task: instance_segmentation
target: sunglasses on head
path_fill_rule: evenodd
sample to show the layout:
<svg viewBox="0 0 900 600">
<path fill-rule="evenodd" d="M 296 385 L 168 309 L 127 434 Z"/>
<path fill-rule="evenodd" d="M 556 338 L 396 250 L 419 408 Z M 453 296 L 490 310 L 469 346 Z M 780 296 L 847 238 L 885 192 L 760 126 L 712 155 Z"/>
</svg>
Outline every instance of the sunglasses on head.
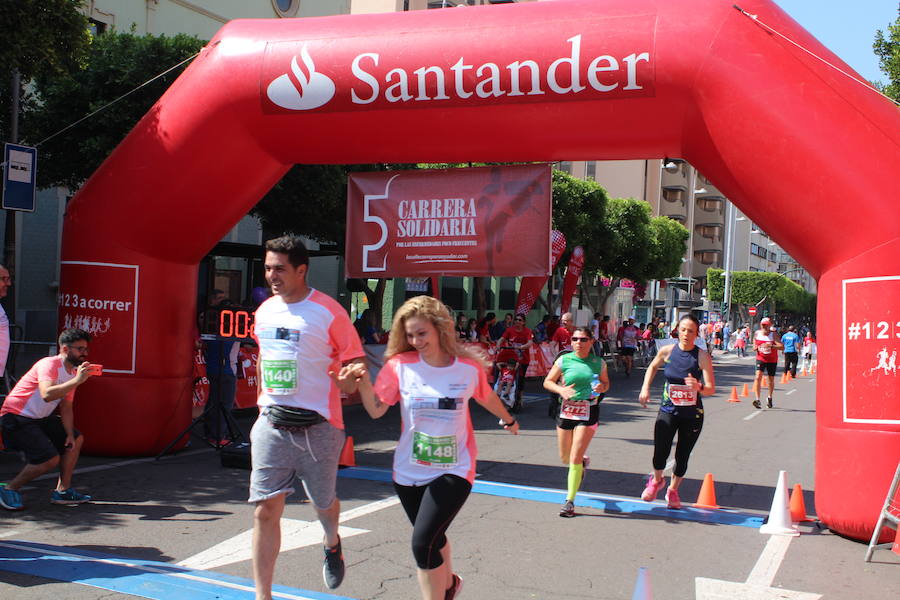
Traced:
<svg viewBox="0 0 900 600">
<path fill-rule="evenodd" d="M 574 342 L 585 342 L 590 340 L 591 338 L 586 337 L 582 337 L 574 336 L 569 339 Z"/>
</svg>

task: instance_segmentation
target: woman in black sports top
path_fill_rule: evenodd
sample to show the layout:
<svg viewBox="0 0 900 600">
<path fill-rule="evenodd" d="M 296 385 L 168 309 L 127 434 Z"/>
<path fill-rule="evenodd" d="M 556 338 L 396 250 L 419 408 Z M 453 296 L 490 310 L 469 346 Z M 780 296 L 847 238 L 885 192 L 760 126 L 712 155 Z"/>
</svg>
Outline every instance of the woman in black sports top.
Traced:
<svg viewBox="0 0 900 600">
<path fill-rule="evenodd" d="M 646 407 L 650 399 L 650 386 L 657 371 L 664 366 L 666 381 L 654 432 L 653 474 L 649 478 L 641 497 L 643 501 L 652 502 L 665 484 L 663 474 L 676 433 L 678 437 L 675 454 L 675 465 L 671 482 L 666 494 L 667 507 L 674 509 L 681 508 L 678 489 L 685 475 L 690 454 L 698 438 L 703 425 L 704 411 L 701 396 L 715 394 L 715 384 L 713 368 L 709 354 L 695 345 L 699 330 L 699 322 L 691 315 L 685 315 L 678 322 L 678 343 L 662 347 L 647 369 L 639 398 L 641 405 Z"/>
</svg>

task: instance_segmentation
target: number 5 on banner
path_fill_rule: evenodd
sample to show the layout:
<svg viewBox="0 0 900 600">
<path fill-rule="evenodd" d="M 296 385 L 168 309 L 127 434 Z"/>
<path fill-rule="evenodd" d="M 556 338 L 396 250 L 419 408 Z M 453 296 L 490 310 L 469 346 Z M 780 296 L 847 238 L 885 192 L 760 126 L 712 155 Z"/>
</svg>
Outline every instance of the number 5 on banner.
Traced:
<svg viewBox="0 0 900 600">
<path fill-rule="evenodd" d="M 385 190 L 384 195 L 364 195 L 364 210 L 363 221 L 377 224 L 381 230 L 381 236 L 379 240 L 376 244 L 366 245 L 362 245 L 362 270 L 365 272 L 386 271 L 386 254 L 384 257 L 380 266 L 370 266 L 368 257 L 370 253 L 379 250 L 385 244 L 388 234 L 387 226 L 384 220 L 379 217 L 370 214 L 370 201 L 384 199 L 388 198 L 390 185 L 393 180 L 400 175 L 396 175 L 388 180 Z"/>
</svg>

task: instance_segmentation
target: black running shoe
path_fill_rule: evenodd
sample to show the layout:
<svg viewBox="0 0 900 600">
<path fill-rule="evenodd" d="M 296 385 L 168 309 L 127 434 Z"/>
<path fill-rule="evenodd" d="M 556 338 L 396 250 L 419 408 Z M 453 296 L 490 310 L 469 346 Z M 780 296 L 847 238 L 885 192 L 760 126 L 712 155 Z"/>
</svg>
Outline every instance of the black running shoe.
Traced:
<svg viewBox="0 0 900 600">
<path fill-rule="evenodd" d="M 757 409 L 761 409 L 761 403 L 759 399 L 755 399 L 752 404 Z"/>
<path fill-rule="evenodd" d="M 337 545 L 332 548 L 324 548 L 325 559 L 323 566 L 323 577 L 325 585 L 330 589 L 336 589 L 342 583 L 345 573 L 345 566 L 342 554 L 341 540 L 339 540 Z"/>
<path fill-rule="evenodd" d="M 767 400 L 767 407 L 769 408 L 773 408 L 773 399 L 772 397 L 768 397 Z"/>
</svg>

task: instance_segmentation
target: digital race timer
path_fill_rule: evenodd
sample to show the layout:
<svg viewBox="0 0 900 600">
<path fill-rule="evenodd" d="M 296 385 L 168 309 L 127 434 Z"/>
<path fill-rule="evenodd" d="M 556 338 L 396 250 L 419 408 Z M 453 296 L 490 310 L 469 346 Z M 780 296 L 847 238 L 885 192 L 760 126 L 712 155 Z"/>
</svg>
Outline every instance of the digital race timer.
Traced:
<svg viewBox="0 0 900 600">
<path fill-rule="evenodd" d="M 226 309 L 220 311 L 219 320 L 218 336 L 226 338 L 238 338 L 243 339 L 252 337 L 253 325 L 253 314 L 244 310 L 234 310 Z"/>
<path fill-rule="evenodd" d="M 252 339 L 253 327 L 253 313 L 239 308 L 220 309 L 216 308 L 211 308 L 206 310 L 202 316 L 202 333 L 208 336 L 211 335 L 221 339 L 247 340 Z"/>
</svg>

